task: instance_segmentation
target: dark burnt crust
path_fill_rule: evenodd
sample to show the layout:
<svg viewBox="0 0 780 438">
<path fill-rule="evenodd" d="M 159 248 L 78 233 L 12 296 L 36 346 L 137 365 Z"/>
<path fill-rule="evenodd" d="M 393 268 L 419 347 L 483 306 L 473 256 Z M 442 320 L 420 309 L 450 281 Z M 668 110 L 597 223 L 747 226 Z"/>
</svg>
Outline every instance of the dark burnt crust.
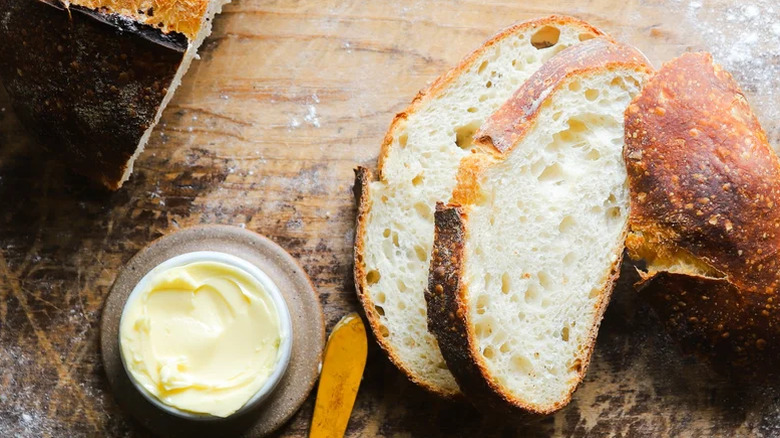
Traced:
<svg viewBox="0 0 780 438">
<path fill-rule="evenodd" d="M 461 389 L 471 397 L 476 397 L 492 390 L 483 378 L 479 365 L 472 359 L 470 352 L 472 348 L 467 319 L 467 305 L 462 301 L 461 288 L 465 234 L 463 212 L 459 206 L 446 206 L 440 202 L 436 205 L 435 220 L 435 235 L 428 280 L 428 288 L 424 291 L 427 307 L 428 329 L 437 339 L 441 352 Z M 483 401 L 472 398 L 472 402 Z"/>
<path fill-rule="evenodd" d="M 481 361 L 481 354 L 474 343 L 474 335 L 469 315 L 468 303 L 464 298 L 464 250 L 467 232 L 468 215 L 464 207 L 452 204 L 446 206 L 439 201 L 435 214 L 435 236 L 429 275 L 428 287 L 425 292 L 428 315 L 428 329 L 437 339 L 441 351 L 461 390 L 478 409 L 491 416 L 509 416 L 513 420 L 521 422 L 538 419 L 555 412 L 567 405 L 584 377 L 591 359 L 601 321 L 608 305 L 621 266 L 623 250 L 621 245 L 617 250 L 617 257 L 611 266 L 596 306 L 594 320 L 583 348 L 580 352 L 578 373 L 575 384 L 571 385 L 571 390 L 563 399 L 546 409 L 519 400 L 511 394 L 506 394 L 494 380 Z"/>
<path fill-rule="evenodd" d="M 77 8 L 69 11 L 55 7 L 49 2 L 0 0 L 4 18 L 0 24 L 0 74 L 18 116 L 31 132 L 35 132 L 46 147 L 57 154 L 75 170 L 113 190 L 118 189 L 128 161 L 134 153 L 146 129 L 153 124 L 156 113 L 183 58 L 182 52 L 96 19 Z"/>
<path fill-rule="evenodd" d="M 480 354 L 473 342 L 473 332 L 468 316 L 468 305 L 463 296 L 463 275 L 467 214 L 462 207 L 455 205 L 445 205 L 439 201 L 435 214 L 435 236 L 429 273 L 428 287 L 425 292 L 428 316 L 428 329 L 436 337 L 443 356 L 463 393 L 467 395 L 471 403 L 480 410 L 490 415 L 497 416 L 508 414 L 515 420 L 524 420 L 539 416 L 531 406 L 516 407 L 491 379 L 488 372 L 481 363 Z"/>
<path fill-rule="evenodd" d="M 693 272 L 660 273 L 643 281 L 644 293 L 675 336 L 690 349 L 695 349 L 714 360 L 719 368 L 727 364 L 740 375 L 779 374 L 780 312 L 777 293 L 780 271 L 780 262 L 777 257 L 780 246 L 780 161 L 769 145 L 765 134 L 738 86 L 730 75 L 714 64 L 709 53 L 684 54 L 664 66 L 629 107 L 626 113 L 626 144 L 624 155 L 627 164 L 632 203 L 630 220 L 632 233 L 629 249 L 634 257 L 640 252 L 671 253 L 677 250 L 685 251 L 720 275 L 716 278 L 705 278 Z"/>
<path fill-rule="evenodd" d="M 480 128 L 474 137 L 477 144 L 489 150 L 493 149 L 501 153 L 507 153 L 526 133 L 533 125 L 530 121 L 535 120 L 544 101 L 562 85 L 567 77 L 587 72 L 624 67 L 635 69 L 642 68 L 649 74 L 653 69 L 646 57 L 634 47 L 618 43 L 608 37 L 598 37 L 567 48 L 549 60 L 522 85 Z"/>
<path fill-rule="evenodd" d="M 354 260 L 353 276 L 357 295 L 367 321 L 377 343 L 386 354 L 391 362 L 410 380 L 424 389 L 443 398 L 459 400 L 463 395 L 457 393 L 444 392 L 421 379 L 409 369 L 405 365 L 398 357 L 392 347 L 385 339 L 382 333 L 382 325 L 374 303 L 367 291 L 367 281 L 364 257 L 365 240 L 359 236 L 365 236 L 366 219 L 371 207 L 370 184 L 374 179 L 373 174 L 370 170 L 364 167 L 359 167 L 354 170 L 355 174 L 355 180 L 353 191 L 357 205 L 356 234 L 353 256 Z"/>
</svg>

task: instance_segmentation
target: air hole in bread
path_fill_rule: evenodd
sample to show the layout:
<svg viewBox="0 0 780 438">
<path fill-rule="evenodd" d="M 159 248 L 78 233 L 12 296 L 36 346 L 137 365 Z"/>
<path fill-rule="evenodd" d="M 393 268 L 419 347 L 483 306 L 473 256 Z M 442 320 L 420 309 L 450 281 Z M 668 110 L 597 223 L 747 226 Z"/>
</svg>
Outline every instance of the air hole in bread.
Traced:
<svg viewBox="0 0 780 438">
<path fill-rule="evenodd" d="M 483 356 L 488 359 L 492 359 L 495 355 L 494 349 L 490 346 L 487 346 L 483 351 Z"/>
<path fill-rule="evenodd" d="M 391 334 L 390 333 L 386 326 L 385 326 L 381 324 L 379 326 L 379 331 L 382 337 L 387 337 Z"/>
<path fill-rule="evenodd" d="M 552 303 L 550 299 L 548 298 L 544 298 L 541 302 L 540 306 L 543 308 L 549 308 Z"/>
<path fill-rule="evenodd" d="M 554 113 L 552 118 L 553 118 L 554 122 L 555 121 L 559 120 L 562 115 L 562 111 L 557 111 L 559 112 Z"/>
<path fill-rule="evenodd" d="M 558 229 L 560 233 L 563 233 L 571 229 L 576 223 L 576 222 L 573 216 L 569 215 L 568 215 L 563 218 L 559 224 L 559 225 Z"/>
<path fill-rule="evenodd" d="M 493 84 L 492 85 L 492 81 L 487 81 L 485 85 L 485 87 L 489 89 L 490 88 L 491 88 Z"/>
<path fill-rule="evenodd" d="M 502 353 L 508 353 L 510 350 L 510 346 L 508 342 L 503 342 L 498 350 Z"/>
<path fill-rule="evenodd" d="M 612 205 L 616 203 L 617 201 L 615 196 L 614 193 L 610 193 L 605 203 L 605 205 Z"/>
<path fill-rule="evenodd" d="M 488 65 L 489 64 L 487 60 L 484 60 L 480 65 L 477 72 L 480 74 L 485 70 Z"/>
<path fill-rule="evenodd" d="M 569 334 L 570 330 L 569 326 L 564 326 L 561 331 L 561 338 L 564 342 L 568 342 L 569 340 Z"/>
<path fill-rule="evenodd" d="M 367 283 L 369 286 L 378 283 L 380 280 L 381 276 L 378 270 L 372 270 L 367 273 L 366 278 Z"/>
<path fill-rule="evenodd" d="M 511 288 L 511 279 L 509 273 L 505 272 L 502 275 L 501 280 L 502 284 L 501 289 L 504 294 L 508 294 L 510 292 Z"/>
<path fill-rule="evenodd" d="M 489 301 L 489 299 L 487 295 L 480 295 L 477 300 L 476 306 L 477 308 L 477 313 L 482 314 L 484 313 Z"/>
<path fill-rule="evenodd" d="M 378 314 L 382 316 L 386 315 L 385 314 L 384 308 L 382 306 L 376 305 L 375 304 L 375 309 Z"/>
<path fill-rule="evenodd" d="M 414 205 L 414 207 L 418 214 L 422 216 L 427 219 L 432 219 L 432 214 L 431 209 L 426 203 L 422 202 L 419 202 Z"/>
<path fill-rule="evenodd" d="M 611 86 L 625 89 L 625 83 L 622 77 L 615 77 L 610 83 Z"/>
<path fill-rule="evenodd" d="M 541 182 L 546 182 L 559 181 L 564 178 L 564 172 L 562 166 L 558 163 L 554 163 L 554 164 L 547 166 L 537 178 Z"/>
<path fill-rule="evenodd" d="M 528 64 L 532 64 L 536 62 L 536 57 L 530 55 L 526 57 L 526 63 Z"/>
<path fill-rule="evenodd" d="M 407 146 L 408 138 L 408 134 L 406 133 L 404 133 L 398 137 L 398 143 L 400 146 L 400 147 L 404 148 Z"/>
<path fill-rule="evenodd" d="M 490 285 L 492 281 L 492 276 L 490 273 L 486 273 L 484 277 L 485 289 L 488 290 L 490 289 Z"/>
<path fill-rule="evenodd" d="M 486 94 L 484 94 L 479 97 L 479 102 L 483 102 L 487 100 L 489 96 Z"/>
<path fill-rule="evenodd" d="M 376 301 L 380 304 L 384 304 L 386 300 L 386 296 L 383 292 L 379 292 L 376 296 Z"/>
<path fill-rule="evenodd" d="M 585 158 L 592 161 L 596 161 L 600 159 L 601 155 L 599 151 L 595 149 L 591 149 L 586 155 Z"/>
<path fill-rule="evenodd" d="M 517 355 L 512 356 L 511 362 L 513 370 L 516 372 L 524 374 L 529 374 L 533 371 L 533 367 L 531 361 L 523 355 Z"/>
<path fill-rule="evenodd" d="M 419 186 L 421 183 L 422 185 L 423 179 L 424 179 L 422 174 L 419 174 L 413 178 L 412 181 L 412 182 L 414 186 Z"/>
<path fill-rule="evenodd" d="M 578 37 L 579 41 L 584 41 L 589 40 L 595 38 L 595 35 L 591 33 L 581 33 Z"/>
<path fill-rule="evenodd" d="M 383 237 L 386 238 L 390 237 L 391 233 L 391 229 L 387 228 L 383 231 Z"/>
<path fill-rule="evenodd" d="M 478 246 L 475 250 L 475 254 L 480 256 L 484 254 L 484 252 L 482 246 Z M 487 275 L 489 275 L 488 273 Z"/>
<path fill-rule="evenodd" d="M 421 262 L 425 262 L 428 258 L 427 253 L 423 247 L 417 244 L 414 248 L 416 254 L 418 258 Z"/>
<path fill-rule="evenodd" d="M 459 127 L 455 128 L 455 141 L 456 145 L 462 149 L 469 149 L 473 145 L 474 141 L 474 135 L 479 127 L 479 123 L 473 122 Z"/>
<path fill-rule="evenodd" d="M 589 89 L 585 91 L 585 98 L 590 101 L 594 101 L 598 98 L 599 94 L 599 91 L 595 89 Z"/>
<path fill-rule="evenodd" d="M 606 214 L 607 218 L 611 220 L 616 220 L 620 218 L 621 216 L 621 208 L 616 206 L 608 209 L 607 208 Z"/>
<path fill-rule="evenodd" d="M 467 110 L 467 112 L 471 113 L 475 113 L 479 110 L 475 107 L 469 107 Z"/>
<path fill-rule="evenodd" d="M 399 291 L 401 292 L 405 292 L 409 289 L 408 288 L 405 283 L 401 280 L 400 279 L 397 283 Z"/>
<path fill-rule="evenodd" d="M 540 296 L 539 286 L 535 283 L 531 282 L 533 283 L 529 283 L 524 295 L 524 299 L 526 303 L 538 303 Z"/>
<path fill-rule="evenodd" d="M 416 346 L 416 342 L 415 341 L 412 337 L 408 336 L 404 338 L 404 341 L 403 341 L 406 346 L 410 348 L 414 348 Z"/>
<path fill-rule="evenodd" d="M 392 242 L 394 246 L 399 247 L 400 247 L 399 241 L 399 237 L 397 232 L 392 232 Z"/>
<path fill-rule="evenodd" d="M 406 304 L 402 301 L 398 301 L 397 308 L 399 310 L 405 310 L 406 308 Z"/>
<path fill-rule="evenodd" d="M 551 47 L 557 44 L 559 40 L 560 35 L 560 31 L 557 27 L 551 26 L 544 26 L 531 36 L 531 44 L 537 49 L 543 49 Z"/>
<path fill-rule="evenodd" d="M 537 274 L 537 277 L 539 281 L 539 285 L 546 289 L 550 289 L 553 285 L 552 279 L 551 278 L 549 274 L 543 271 L 539 271 Z"/>
<path fill-rule="evenodd" d="M 593 299 L 599 296 L 600 294 L 600 289 L 596 288 L 592 288 L 590 292 L 588 297 L 590 298 L 588 299 Z"/>
<path fill-rule="evenodd" d="M 571 266 L 576 260 L 576 256 L 574 252 L 568 252 L 564 257 L 562 261 L 565 266 Z"/>
<path fill-rule="evenodd" d="M 579 80 L 575 80 L 575 81 L 570 82 L 568 86 L 569 90 L 575 92 L 579 91 L 581 88 L 581 83 Z"/>
<path fill-rule="evenodd" d="M 438 362 L 436 365 L 437 368 L 444 370 L 449 370 L 449 369 L 445 362 Z"/>
</svg>

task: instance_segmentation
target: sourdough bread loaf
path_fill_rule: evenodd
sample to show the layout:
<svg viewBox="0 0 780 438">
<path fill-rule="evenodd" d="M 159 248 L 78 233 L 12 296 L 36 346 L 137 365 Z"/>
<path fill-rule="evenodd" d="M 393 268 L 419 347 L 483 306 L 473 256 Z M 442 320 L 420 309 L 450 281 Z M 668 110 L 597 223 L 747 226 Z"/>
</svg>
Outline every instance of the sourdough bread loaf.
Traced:
<svg viewBox="0 0 780 438">
<path fill-rule="evenodd" d="M 462 391 L 481 409 L 524 415 L 547 415 L 566 405 L 583 377 L 590 360 L 598 329 L 620 267 L 628 216 L 629 198 L 623 157 L 623 113 L 652 69 L 644 57 L 634 48 L 598 38 L 564 50 L 545 64 L 476 132 L 477 143 L 494 154 L 474 154 L 462 159 L 452 205 L 439 204 L 435 217 L 435 237 L 429 287 L 426 293 L 429 327 Z"/>
<path fill-rule="evenodd" d="M 547 60 L 565 48 L 602 34 L 584 22 L 568 17 L 551 16 L 513 26 L 499 33 L 420 93 L 406 110 L 396 116 L 383 142 L 378 165 L 378 181 L 368 169 L 358 168 L 355 189 L 359 207 L 356 236 L 354 277 L 358 294 L 373 332 L 392 362 L 414 382 L 435 393 L 450 397 L 459 393 L 457 385 L 442 358 L 435 340 L 427 329 L 424 295 L 433 237 L 433 215 L 436 201 L 449 200 L 454 186 L 459 161 L 473 150 L 472 137 L 486 118 L 511 96 L 513 92 Z"/>
<path fill-rule="evenodd" d="M 130 176 L 134 163 L 204 39 L 211 31 L 211 20 L 229 0 L 156 1 L 136 0 L 74 0 L 67 2 L 56 0 L 0 0 L 0 76 L 19 117 L 29 130 L 37 135 L 45 146 L 58 155 L 74 169 L 112 190 L 118 189 Z"/>
<path fill-rule="evenodd" d="M 639 287 L 671 334 L 687 351 L 699 353 L 712 361 L 717 369 L 744 378 L 777 376 L 780 372 L 780 260 L 780 162 L 745 97 L 730 74 L 714 63 L 708 53 L 690 53 L 665 64 L 626 111 L 626 158 L 632 200 L 629 235 L 627 241 L 630 257 L 647 263 Z"/>
</svg>

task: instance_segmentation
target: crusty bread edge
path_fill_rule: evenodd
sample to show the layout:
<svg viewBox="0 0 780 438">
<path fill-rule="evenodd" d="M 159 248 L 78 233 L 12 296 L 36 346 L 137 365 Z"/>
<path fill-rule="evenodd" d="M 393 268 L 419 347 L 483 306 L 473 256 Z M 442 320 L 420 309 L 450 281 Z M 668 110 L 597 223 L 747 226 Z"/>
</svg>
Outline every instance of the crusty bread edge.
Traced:
<svg viewBox="0 0 780 438">
<path fill-rule="evenodd" d="M 493 381 L 474 340 L 476 336 L 469 320 L 469 304 L 464 294 L 468 285 L 463 281 L 463 271 L 466 259 L 464 248 L 468 233 L 466 226 L 469 208 L 456 205 L 447 206 L 438 202 L 435 214 L 435 238 L 429 277 L 429 286 L 425 294 L 428 310 L 428 328 L 437 337 L 441 351 L 460 388 L 479 409 L 493 413 L 505 413 L 517 418 L 536 418 L 548 415 L 566 406 L 585 375 L 595 344 L 600 324 L 619 274 L 623 252 L 623 245 L 617 245 L 614 253 L 616 257 L 605 280 L 584 349 L 580 353 L 580 367 L 577 378 L 565 398 L 550 406 L 541 407 L 529 404 L 505 392 Z M 625 226 L 620 239 L 622 243 L 627 230 Z"/>
<path fill-rule="evenodd" d="M 710 222 L 712 215 L 724 210 L 702 208 L 701 214 L 684 214 L 685 192 L 671 183 L 675 178 L 683 181 L 693 176 L 694 169 L 685 173 L 684 158 L 703 164 L 695 171 L 711 182 L 720 173 L 728 176 L 728 168 L 751 172 L 753 179 L 727 178 L 745 200 L 756 198 L 769 203 L 767 210 L 776 213 L 780 159 L 772 150 L 765 133 L 734 77 L 716 64 L 708 52 L 685 54 L 666 63 L 635 98 L 625 113 L 626 131 L 624 157 L 627 164 L 632 203 L 627 248 L 632 260 L 647 260 L 647 269 L 639 271 L 642 280 L 635 285 L 666 327 L 667 331 L 684 351 L 705 358 L 718 371 L 736 380 L 760 381 L 777 378 L 780 359 L 780 305 L 777 298 L 776 267 L 772 265 L 777 244 L 774 238 L 779 214 L 763 214 L 747 211 L 723 199 L 718 200 L 727 213 L 715 223 Z M 758 177 L 745 161 L 733 159 L 750 150 L 749 165 L 771 168 Z M 768 278 L 745 285 L 743 273 L 767 273 Z M 726 167 L 710 169 L 703 160 L 695 159 L 700 153 Z M 712 119 L 698 120 L 686 108 L 707 108 L 698 114 L 712 115 Z M 699 192 L 698 197 L 729 193 L 717 184 L 716 189 Z M 706 147 L 722 146 L 729 152 L 719 157 Z M 671 140 L 684 142 L 684 153 L 671 147 Z M 678 217 L 678 213 L 685 215 L 670 228 L 667 217 Z M 666 193 L 675 193 L 679 206 L 673 203 Z M 704 183 L 687 186 L 688 191 L 702 188 Z M 730 262 L 746 260 L 745 265 L 736 267 Z M 751 238 L 745 229 L 765 238 Z M 654 161 L 653 157 L 664 157 L 665 162 Z M 733 129 L 716 129 L 723 124 Z M 661 98 L 661 93 L 675 96 Z M 690 240 L 695 231 L 696 243 Z M 652 259 L 662 259 L 660 265 Z"/>
<path fill-rule="evenodd" d="M 570 25 L 579 26 L 586 32 L 590 32 L 595 36 L 608 37 L 604 32 L 581 19 L 562 15 L 551 15 L 544 17 L 525 21 L 509 26 L 496 34 L 464 58 L 453 68 L 439 77 L 426 88 L 420 91 L 405 110 L 395 116 L 383 140 L 378 160 L 378 176 L 381 180 L 384 162 L 388 155 L 392 144 L 393 134 L 402 122 L 406 120 L 409 114 L 413 113 L 426 101 L 436 96 L 442 91 L 457 77 L 470 67 L 485 50 L 513 34 L 527 29 L 549 25 L 558 25 L 563 26 Z"/>
<path fill-rule="evenodd" d="M 355 171 L 356 178 L 353 190 L 358 208 L 354 249 L 354 265 L 353 274 L 357 294 L 375 338 L 390 360 L 410 380 L 431 393 L 447 398 L 461 398 L 460 392 L 448 392 L 437 386 L 432 385 L 407 368 L 381 334 L 379 318 L 374 309 L 374 304 L 367 292 L 365 265 L 363 259 L 365 240 L 366 217 L 371 206 L 370 189 L 370 182 L 374 181 L 373 172 L 363 167 L 358 167 Z M 466 69 L 489 47 L 509 36 L 524 29 L 551 24 L 566 25 L 576 25 L 597 36 L 607 36 L 602 31 L 582 20 L 570 16 L 553 15 L 518 23 L 501 31 L 459 62 L 457 66 L 441 76 L 425 89 L 418 93 L 407 108 L 395 116 L 383 140 L 378 159 L 378 176 L 381 180 L 385 160 L 389 153 L 395 131 L 407 119 L 408 115 L 415 112 L 425 101 L 434 97 Z"/>
</svg>

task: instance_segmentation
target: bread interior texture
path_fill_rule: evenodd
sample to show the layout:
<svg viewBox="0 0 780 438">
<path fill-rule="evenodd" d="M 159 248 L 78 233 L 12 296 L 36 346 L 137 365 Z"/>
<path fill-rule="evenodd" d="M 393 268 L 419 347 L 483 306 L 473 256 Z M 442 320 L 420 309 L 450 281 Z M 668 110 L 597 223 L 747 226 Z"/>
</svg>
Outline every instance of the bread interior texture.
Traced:
<svg viewBox="0 0 780 438">
<path fill-rule="evenodd" d="M 381 325 L 380 335 L 408 371 L 445 393 L 458 393 L 458 388 L 442 357 L 435 339 L 427 329 L 427 314 L 423 291 L 426 287 L 433 239 L 433 214 L 436 202 L 450 200 L 460 159 L 471 152 L 474 133 L 491 113 L 498 109 L 526 79 L 548 59 L 565 48 L 591 37 L 582 27 L 549 25 L 526 32 L 516 32 L 485 48 L 478 58 L 432 99 L 426 101 L 394 128 L 388 154 L 383 160 L 380 179 L 370 185 L 372 207 L 367 218 L 365 243 L 366 292 L 373 303 Z"/>
<path fill-rule="evenodd" d="M 468 213 L 464 274 L 469 315 L 480 357 L 496 384 L 523 401 L 545 410 L 566 399 L 581 378 L 598 326 L 605 295 L 610 292 L 612 271 L 621 254 L 628 215 L 629 198 L 623 157 L 623 113 L 631 100 L 640 90 L 642 77 L 634 70 L 575 76 L 544 102 L 529 134 L 510 151 L 508 157 L 488 167 L 480 176 L 478 201 Z"/>
</svg>

